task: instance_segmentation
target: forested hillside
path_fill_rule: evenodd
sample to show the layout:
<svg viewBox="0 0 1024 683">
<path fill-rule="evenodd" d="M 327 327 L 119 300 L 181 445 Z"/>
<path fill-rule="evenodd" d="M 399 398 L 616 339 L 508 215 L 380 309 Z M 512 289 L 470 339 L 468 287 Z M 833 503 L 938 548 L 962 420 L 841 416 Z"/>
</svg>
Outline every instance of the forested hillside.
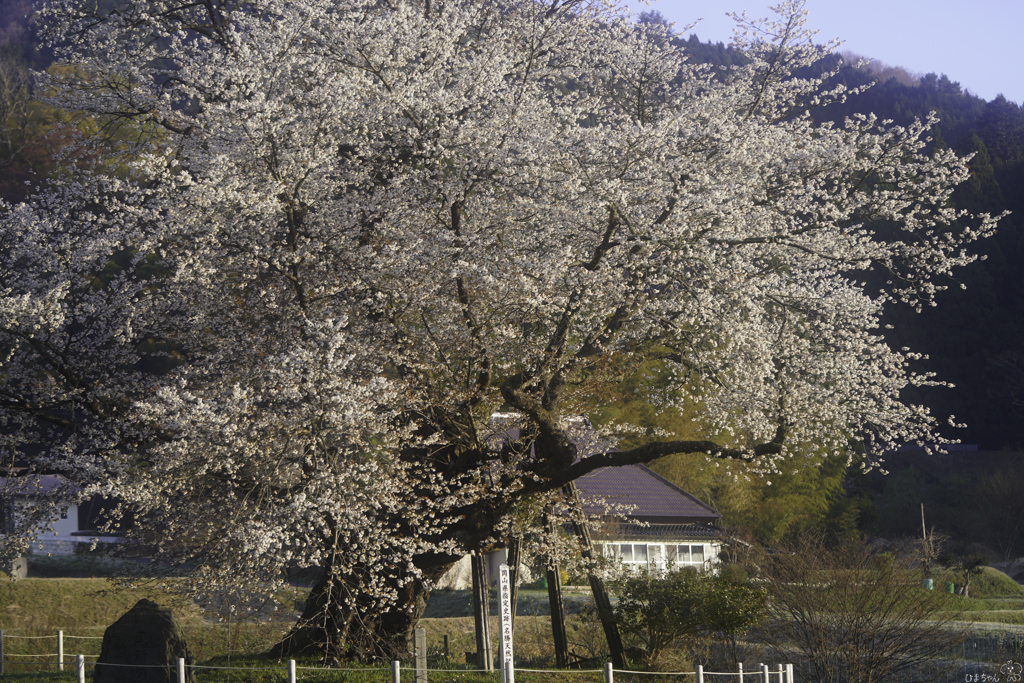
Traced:
<svg viewBox="0 0 1024 683">
<path fill-rule="evenodd" d="M 915 87 L 889 79 L 842 103 L 820 109 L 819 120 L 839 121 L 858 112 L 871 112 L 905 126 L 915 117 L 925 117 L 933 110 L 941 121 L 933 139 L 933 147 L 950 147 L 962 154 L 973 154 L 971 179 L 958 189 L 955 201 L 958 208 L 995 214 L 1010 211 L 994 238 L 981 242 L 977 250 L 987 258 L 971 267 L 938 298 L 938 306 L 915 314 L 906 310 L 890 310 L 888 322 L 895 328 L 888 333 L 895 346 L 908 346 L 931 356 L 923 366 L 955 385 L 954 389 L 937 388 L 924 390 L 921 400 L 939 415 L 953 415 L 967 427 L 947 430 L 945 435 L 990 450 L 1021 450 L 1024 446 L 1024 373 L 1024 343 L 1022 337 L 1024 318 L 1024 230 L 1024 109 L 1000 96 L 987 103 L 965 91 L 960 84 L 932 73 L 925 75 Z M 835 80 L 854 88 L 872 81 L 871 73 L 855 69 L 843 69 Z"/>
</svg>

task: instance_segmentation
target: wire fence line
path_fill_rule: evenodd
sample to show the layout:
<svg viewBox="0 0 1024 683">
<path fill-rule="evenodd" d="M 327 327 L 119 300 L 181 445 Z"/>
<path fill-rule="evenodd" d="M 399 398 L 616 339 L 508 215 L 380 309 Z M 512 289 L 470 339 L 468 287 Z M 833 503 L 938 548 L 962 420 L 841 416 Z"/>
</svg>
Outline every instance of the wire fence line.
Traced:
<svg viewBox="0 0 1024 683">
<path fill-rule="evenodd" d="M 30 636 L 13 634 L 0 629 L 0 675 L 5 674 L 5 663 L 8 657 L 37 658 L 56 658 L 58 671 L 62 671 L 64 667 L 64 638 L 73 638 L 81 640 L 102 640 L 102 637 L 79 636 L 65 635 L 62 629 L 51 635 Z M 5 641 L 12 640 L 33 640 L 56 639 L 56 652 L 42 653 L 12 653 L 6 651 Z M 98 657 L 98 655 L 83 655 L 90 657 Z"/>
<path fill-rule="evenodd" d="M 317 667 L 297 666 L 295 660 L 288 660 L 286 666 L 270 667 L 238 667 L 189 664 L 182 658 L 178 658 L 175 664 L 128 664 L 105 662 L 88 662 L 85 658 L 99 656 L 78 654 L 74 660 L 78 683 L 86 683 L 86 668 L 92 666 L 94 672 L 99 666 L 109 667 L 176 670 L 178 683 L 186 683 L 188 670 L 213 670 L 247 672 L 260 671 L 286 671 L 289 683 L 296 683 L 298 671 L 330 673 L 352 672 L 385 674 L 391 672 L 392 683 L 401 683 L 401 671 L 415 672 L 417 680 L 426 680 L 428 673 L 452 673 L 452 668 L 402 667 L 399 661 L 392 662 L 389 669 Z M 706 683 L 706 677 L 725 676 L 747 683 L 795 683 L 792 664 L 780 665 L 774 670 L 763 664 L 755 671 L 744 672 L 742 666 L 736 672 L 717 672 L 705 671 L 699 664 L 694 671 L 666 672 L 647 672 L 613 668 L 611 663 L 606 664 L 605 669 L 581 670 L 516 669 L 510 661 L 502 670 L 502 683 L 514 683 L 515 673 L 553 674 L 578 673 L 590 674 L 603 673 L 605 683 L 615 683 L 615 675 L 691 676 L 698 683 Z M 6 635 L 0 629 L 0 675 L 2 675 L 6 657 L 51 657 L 58 654 L 57 669 L 63 671 L 63 652 L 42 654 L 3 654 L 2 639 L 18 636 Z M 466 670 L 459 669 L 459 673 L 497 673 L 493 670 L 480 669 Z M 45 637 L 63 640 L 63 633 Z"/>
<path fill-rule="evenodd" d="M 388 669 L 319 667 L 297 666 L 295 660 L 287 660 L 287 667 L 238 667 L 189 664 L 181 657 L 176 664 L 122 664 L 106 662 L 88 662 L 85 658 L 99 658 L 97 654 L 77 654 L 74 660 L 78 681 L 84 683 L 86 666 L 126 667 L 176 669 L 179 682 L 184 683 L 187 670 L 262 671 L 287 671 L 289 683 L 295 683 L 297 671 L 312 671 L 328 673 L 355 672 L 384 674 L 391 673 L 392 683 L 401 683 L 401 671 L 415 671 L 417 681 L 426 680 L 427 673 L 452 673 L 452 668 L 429 668 L 424 665 L 402 667 L 399 661 L 392 662 Z M 602 669 L 584 670 L 580 669 L 558 670 L 514 668 L 511 662 L 505 662 L 506 666 L 501 669 L 502 683 L 514 683 L 515 672 L 537 674 L 603 674 L 604 683 L 615 683 L 615 675 L 692 677 L 698 683 L 705 683 L 706 677 L 726 676 L 741 683 L 794 683 L 793 664 L 779 665 L 773 670 L 763 663 L 756 670 L 744 671 L 741 663 L 738 671 L 722 672 L 705 671 L 700 664 L 693 671 L 663 672 L 638 671 L 613 668 L 610 662 Z M 31 636 L 18 635 L 0 630 L 0 675 L 4 675 L 4 666 L 9 658 L 55 658 L 57 671 L 64 671 L 64 639 L 104 640 L 97 636 L 79 636 L 64 634 L 62 629 L 51 635 Z M 5 640 L 39 640 L 56 639 L 57 652 L 30 654 L 5 652 Z M 492 669 L 458 669 L 458 673 L 495 673 Z"/>
<path fill-rule="evenodd" d="M 183 658 L 178 658 L 175 665 L 144 665 L 85 662 L 83 656 L 79 655 L 76 662 L 76 667 L 78 683 L 85 683 L 85 665 L 100 666 L 173 669 L 177 672 L 177 683 L 186 683 L 188 670 L 265 671 L 286 671 L 288 683 L 297 683 L 297 671 L 383 673 L 390 671 L 393 683 L 401 683 L 400 671 L 415 671 L 418 680 L 426 680 L 427 673 L 452 673 L 452 669 L 401 667 L 398 661 L 392 662 L 390 669 L 298 667 L 295 660 L 288 660 L 286 667 L 227 667 L 187 664 Z M 766 665 L 762 663 L 757 671 L 743 672 L 742 664 L 736 672 L 706 672 L 699 664 L 694 671 L 676 672 L 647 672 L 613 668 L 608 662 L 603 670 L 567 670 L 519 669 L 513 667 L 511 662 L 506 662 L 502 675 L 502 683 L 514 683 L 514 673 L 545 673 L 562 675 L 566 673 L 604 673 L 604 683 L 614 683 L 615 673 L 630 675 L 642 674 L 660 676 L 693 676 L 698 683 L 706 683 L 706 676 L 726 676 L 744 683 L 794 683 L 793 664 L 780 665 L 773 671 Z M 493 673 L 497 671 L 479 670 L 458 670 L 464 673 L 471 671 Z"/>
</svg>

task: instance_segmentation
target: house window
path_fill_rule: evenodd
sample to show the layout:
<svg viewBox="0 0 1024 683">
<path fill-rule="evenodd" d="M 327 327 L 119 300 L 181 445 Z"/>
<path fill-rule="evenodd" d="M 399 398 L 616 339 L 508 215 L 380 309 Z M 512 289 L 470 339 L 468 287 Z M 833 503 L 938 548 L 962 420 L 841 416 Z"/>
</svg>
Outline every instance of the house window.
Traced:
<svg viewBox="0 0 1024 683">
<path fill-rule="evenodd" d="M 619 561 L 634 568 L 647 568 L 664 570 L 666 566 L 664 545 L 658 544 L 619 543 L 617 544 L 604 544 L 603 553 L 605 557 Z"/>
<path fill-rule="evenodd" d="M 610 543 L 603 546 L 604 557 L 617 560 L 635 568 L 643 567 L 660 570 L 677 567 L 692 567 L 698 570 L 705 570 L 709 559 L 703 544 L 656 544 Z"/>
<path fill-rule="evenodd" d="M 646 565 L 648 561 L 648 548 L 646 544 L 618 544 L 618 556 L 621 562 L 628 564 L 642 565 Z"/>
<path fill-rule="evenodd" d="M 704 569 L 706 558 L 704 545 L 673 544 L 666 546 L 666 554 L 668 564 L 675 567 L 694 567 L 698 569 Z"/>
</svg>

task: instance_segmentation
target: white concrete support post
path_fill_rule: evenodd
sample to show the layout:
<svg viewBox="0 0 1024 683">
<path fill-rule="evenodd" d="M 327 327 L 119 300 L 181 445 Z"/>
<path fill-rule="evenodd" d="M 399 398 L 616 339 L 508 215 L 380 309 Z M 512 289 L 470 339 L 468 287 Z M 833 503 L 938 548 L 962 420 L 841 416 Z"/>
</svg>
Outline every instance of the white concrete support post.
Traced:
<svg viewBox="0 0 1024 683">
<path fill-rule="evenodd" d="M 63 671 L 64 669 L 63 665 L 64 661 L 64 646 L 63 631 L 58 629 L 57 634 L 57 643 L 58 671 Z"/>
<path fill-rule="evenodd" d="M 510 660 L 505 660 L 503 663 L 503 678 L 510 683 L 514 683 L 514 663 Z"/>
<path fill-rule="evenodd" d="M 612 662 L 607 662 L 605 666 L 605 683 L 614 683 L 613 664 Z"/>
<path fill-rule="evenodd" d="M 696 667 L 696 683 L 704 683 L 704 673 L 702 665 L 698 664 Z"/>
<path fill-rule="evenodd" d="M 786 667 L 787 671 L 787 683 L 795 683 L 795 679 L 793 666 L 790 662 Z"/>
<path fill-rule="evenodd" d="M 785 683 L 785 679 L 784 668 L 782 664 L 779 664 L 777 668 L 778 678 L 779 683 Z"/>
<path fill-rule="evenodd" d="M 185 666 L 185 662 L 184 658 L 179 657 L 177 660 L 177 683 L 186 683 Z"/>
<path fill-rule="evenodd" d="M 400 661 L 395 660 L 391 662 L 392 679 L 392 683 L 401 683 Z"/>
<path fill-rule="evenodd" d="M 417 628 L 414 632 L 415 681 L 415 683 L 427 683 L 427 653 L 425 629 L 421 628 Z"/>
<path fill-rule="evenodd" d="M 744 679 L 744 675 L 742 662 L 738 664 L 739 668 L 738 677 L 739 683 L 743 683 Z"/>
<path fill-rule="evenodd" d="M 76 677 L 77 683 L 85 683 L 85 656 L 80 654 L 76 656 Z"/>
<path fill-rule="evenodd" d="M 288 683 L 296 683 L 296 663 L 294 659 L 290 659 L 288 663 Z"/>
<path fill-rule="evenodd" d="M 764 663 L 760 663 L 760 669 L 761 679 L 763 683 L 770 683 L 768 666 Z"/>
</svg>

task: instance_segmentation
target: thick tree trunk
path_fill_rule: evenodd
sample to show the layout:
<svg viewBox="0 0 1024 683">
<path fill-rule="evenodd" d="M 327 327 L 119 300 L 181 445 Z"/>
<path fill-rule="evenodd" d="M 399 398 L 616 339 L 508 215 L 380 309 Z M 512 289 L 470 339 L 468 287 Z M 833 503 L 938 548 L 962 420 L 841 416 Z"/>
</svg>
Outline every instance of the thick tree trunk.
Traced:
<svg viewBox="0 0 1024 683">
<path fill-rule="evenodd" d="M 397 591 L 398 599 L 386 609 L 382 609 L 363 592 L 352 588 L 359 585 L 358 578 L 325 567 L 311 590 L 301 616 L 293 629 L 269 653 L 275 656 L 318 655 L 328 664 L 348 660 L 355 660 L 366 663 L 410 658 L 414 650 L 414 630 L 426 607 L 429 591 L 423 581 L 418 579 L 406 580 L 402 586 L 396 578 L 391 586 Z M 440 577 L 452 563 L 451 559 L 437 557 L 437 563 L 427 578 Z M 363 571 L 372 571 L 373 567 L 364 567 Z"/>
</svg>

